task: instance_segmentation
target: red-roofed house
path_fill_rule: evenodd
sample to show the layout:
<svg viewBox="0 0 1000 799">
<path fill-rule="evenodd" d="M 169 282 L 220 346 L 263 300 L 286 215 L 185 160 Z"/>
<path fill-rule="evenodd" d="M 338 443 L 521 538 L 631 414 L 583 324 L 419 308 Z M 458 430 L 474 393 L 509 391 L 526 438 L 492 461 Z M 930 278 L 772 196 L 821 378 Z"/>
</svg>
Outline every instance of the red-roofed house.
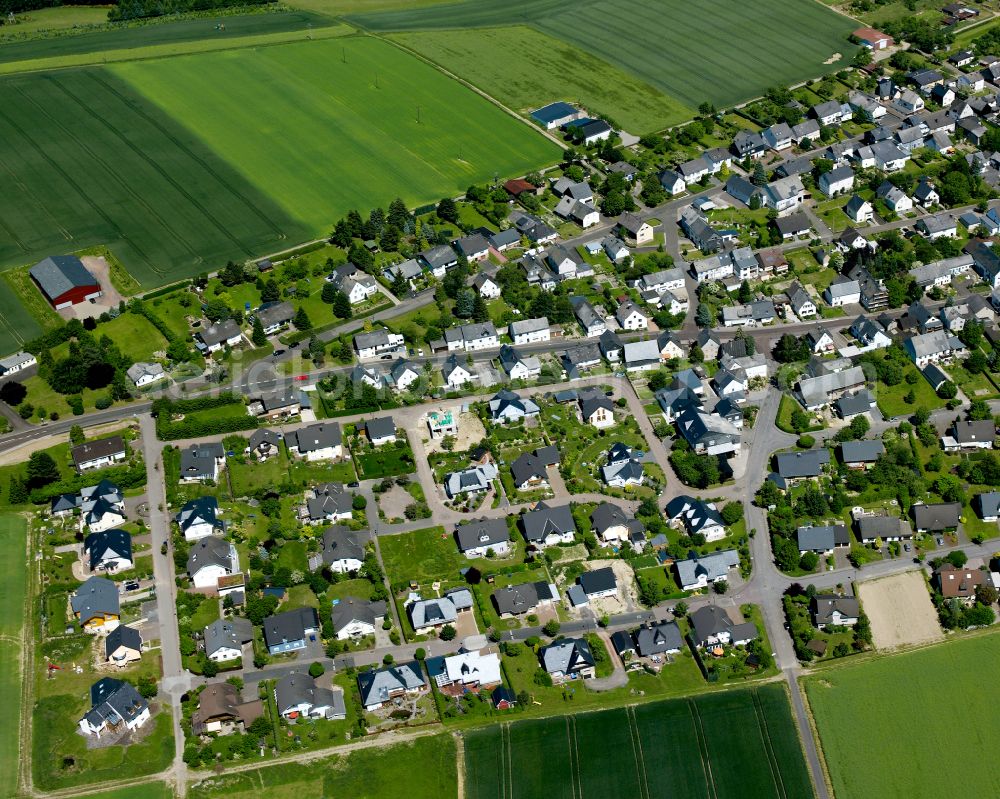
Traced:
<svg viewBox="0 0 1000 799">
<path fill-rule="evenodd" d="M 854 36 L 859 39 L 861 44 L 866 47 L 873 50 L 883 50 L 895 44 L 893 37 L 879 31 L 870 27 L 865 27 L 857 29 L 853 33 Z"/>
</svg>

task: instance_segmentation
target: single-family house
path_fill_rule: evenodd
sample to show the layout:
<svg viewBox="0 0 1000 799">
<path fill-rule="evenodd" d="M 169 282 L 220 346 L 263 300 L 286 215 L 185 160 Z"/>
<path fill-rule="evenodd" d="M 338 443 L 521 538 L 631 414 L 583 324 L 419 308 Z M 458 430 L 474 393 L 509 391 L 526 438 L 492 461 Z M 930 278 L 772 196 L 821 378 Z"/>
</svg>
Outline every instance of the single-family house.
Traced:
<svg viewBox="0 0 1000 799">
<path fill-rule="evenodd" d="M 131 683 L 109 677 L 105 677 L 92 685 L 90 691 L 91 707 L 79 721 L 78 727 L 84 735 L 99 738 L 103 735 L 116 735 L 136 730 L 150 719 L 149 704 Z"/>
<path fill-rule="evenodd" d="M 744 645 L 758 638 L 759 634 L 755 624 L 751 622 L 735 623 L 725 608 L 717 605 L 706 605 L 690 614 L 690 620 L 694 642 L 701 648 L 715 647 L 728 645 L 733 646 Z"/>
<path fill-rule="evenodd" d="M 357 680 L 362 704 L 366 711 L 372 712 L 400 697 L 406 696 L 411 697 L 427 692 L 429 688 L 419 661 L 412 661 L 405 663 L 397 664 L 378 669 L 358 672 Z"/>
<path fill-rule="evenodd" d="M 341 429 L 339 424 L 335 422 L 323 422 L 296 429 L 285 434 L 285 444 L 289 453 L 303 458 L 308 461 L 333 460 L 341 458 L 343 454 Z"/>
<path fill-rule="evenodd" d="M 315 608 L 307 606 L 273 615 L 264 619 L 262 626 L 265 645 L 271 655 L 304 649 L 308 640 L 315 640 L 320 628 L 318 616 Z"/>
<path fill-rule="evenodd" d="M 505 518 L 498 519 L 482 519 L 462 523 L 456 528 L 455 535 L 459 550 L 469 559 L 486 557 L 490 550 L 498 557 L 504 557 L 510 550 L 510 535 Z"/>
<path fill-rule="evenodd" d="M 187 572 L 195 588 L 217 589 L 220 578 L 239 572 L 239 558 L 235 545 L 223 539 L 210 536 L 197 540 L 191 547 L 187 560 Z"/>
<path fill-rule="evenodd" d="M 225 524 L 219 517 L 221 512 L 216 497 L 207 495 L 192 499 L 185 503 L 174 518 L 187 541 L 195 541 L 225 530 Z"/>
</svg>

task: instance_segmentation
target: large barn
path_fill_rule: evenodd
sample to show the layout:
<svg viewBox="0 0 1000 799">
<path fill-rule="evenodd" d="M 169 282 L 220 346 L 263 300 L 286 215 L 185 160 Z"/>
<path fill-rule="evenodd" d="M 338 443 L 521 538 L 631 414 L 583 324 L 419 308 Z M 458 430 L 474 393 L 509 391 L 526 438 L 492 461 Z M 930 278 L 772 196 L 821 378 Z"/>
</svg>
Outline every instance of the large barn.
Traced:
<svg viewBox="0 0 1000 799">
<path fill-rule="evenodd" d="M 86 268 L 77 256 L 50 256 L 33 266 L 29 273 L 43 294 L 57 310 L 81 303 L 102 296 L 102 292 L 99 282 Z"/>
</svg>

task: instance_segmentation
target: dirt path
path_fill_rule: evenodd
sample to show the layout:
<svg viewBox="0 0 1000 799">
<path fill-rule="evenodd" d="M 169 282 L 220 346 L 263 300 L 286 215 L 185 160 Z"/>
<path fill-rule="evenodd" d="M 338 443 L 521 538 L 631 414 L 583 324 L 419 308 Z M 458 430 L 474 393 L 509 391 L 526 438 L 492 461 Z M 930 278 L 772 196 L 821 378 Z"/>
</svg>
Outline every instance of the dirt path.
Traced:
<svg viewBox="0 0 1000 799">
<path fill-rule="evenodd" d="M 457 799 L 465 799 L 466 794 L 465 787 L 465 758 L 464 739 L 461 733 L 456 732 L 452 734 L 455 740 L 456 746 L 456 766 L 457 788 Z"/>
</svg>

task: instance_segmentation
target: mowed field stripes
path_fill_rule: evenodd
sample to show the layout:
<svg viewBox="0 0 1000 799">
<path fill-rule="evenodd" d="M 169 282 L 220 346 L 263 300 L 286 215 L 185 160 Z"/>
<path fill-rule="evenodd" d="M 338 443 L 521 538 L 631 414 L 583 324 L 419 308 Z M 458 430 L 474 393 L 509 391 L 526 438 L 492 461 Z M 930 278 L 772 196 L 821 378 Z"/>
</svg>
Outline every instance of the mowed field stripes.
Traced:
<svg viewBox="0 0 1000 799">
<path fill-rule="evenodd" d="M 246 257 L 262 249 L 275 248 L 290 234 L 305 234 L 304 230 L 190 134 L 102 69 L 80 69 L 0 80 L 0 136 L 7 145 L 0 154 L 3 172 L 15 178 L 11 190 L 0 196 L 0 216 L 14 235 L 0 243 L 0 268 L 26 264 L 52 253 L 66 252 L 97 244 L 109 244 L 143 285 L 152 286 L 218 266 L 219 259 Z"/>
<path fill-rule="evenodd" d="M 470 29 L 511 25 L 529 25 L 629 73 L 692 109 L 709 100 L 719 108 L 761 95 L 768 87 L 795 83 L 843 68 L 858 48 L 846 39 L 856 24 L 814 0 L 718 0 L 694 5 L 686 0 L 532 0 L 508 5 L 487 0 L 468 0 L 454 4 L 351 16 L 347 20 L 379 32 Z M 498 82 L 504 72 L 501 58 L 496 60 L 496 74 L 483 84 Z M 484 68 L 478 60 L 469 72 L 481 74 Z M 615 116 L 614 107 L 601 107 L 605 111 Z M 464 70 L 456 66 L 454 70 L 461 76 Z M 550 99 L 577 99 L 561 96 Z"/>
<path fill-rule="evenodd" d="M 760 687 L 562 717 L 510 723 L 466 734 L 466 795 L 472 799 L 533 799 L 539 795 L 559 799 L 585 799 L 624 796 L 648 799 L 801 799 L 814 795 L 783 685 L 766 685 Z"/>
</svg>

